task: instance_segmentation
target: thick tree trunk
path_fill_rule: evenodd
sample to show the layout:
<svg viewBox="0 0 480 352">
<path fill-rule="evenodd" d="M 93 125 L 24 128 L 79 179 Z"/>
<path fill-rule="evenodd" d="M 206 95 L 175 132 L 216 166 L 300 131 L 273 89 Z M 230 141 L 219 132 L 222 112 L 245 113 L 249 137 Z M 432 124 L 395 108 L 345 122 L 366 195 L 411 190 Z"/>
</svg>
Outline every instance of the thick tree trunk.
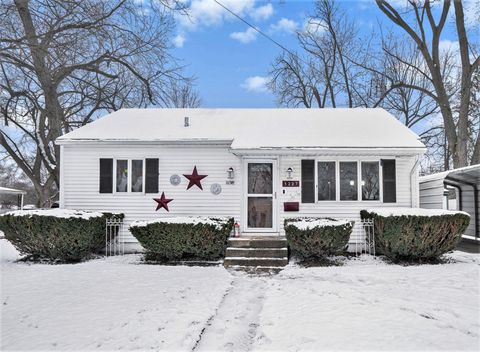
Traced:
<svg viewBox="0 0 480 352">
<path fill-rule="evenodd" d="M 38 37 L 31 14 L 28 0 L 15 0 L 15 4 L 22 23 L 32 60 L 39 82 L 44 94 L 45 104 L 45 112 L 43 115 L 48 120 L 49 132 L 49 140 L 54 140 L 62 135 L 62 122 L 64 119 L 64 114 L 58 99 L 57 86 L 58 82 L 53 82 L 53 74 L 49 69 L 46 63 L 47 50 L 38 39 Z M 53 157 L 49 152 L 46 144 L 44 150 L 47 169 L 54 175 L 57 187 L 59 183 L 58 170 L 55 166 L 59 164 L 60 154 L 59 146 L 53 146 L 54 152 Z M 54 168 L 50 168 L 49 164 L 53 164 Z"/>
<path fill-rule="evenodd" d="M 468 165 L 468 150 L 469 130 L 468 128 L 471 96 L 472 84 L 472 65 L 470 64 L 469 45 L 464 23 L 464 15 L 462 1 L 454 1 L 455 17 L 455 22 L 459 41 L 461 64 L 462 68 L 461 73 L 461 79 L 460 102 L 457 128 L 458 132 L 457 151 L 457 162 L 453 164 L 455 168 L 466 166 Z"/>
<path fill-rule="evenodd" d="M 480 164 L 480 131 L 479 134 L 477 137 L 472 156 L 471 161 L 471 165 L 478 164 Z"/>
</svg>

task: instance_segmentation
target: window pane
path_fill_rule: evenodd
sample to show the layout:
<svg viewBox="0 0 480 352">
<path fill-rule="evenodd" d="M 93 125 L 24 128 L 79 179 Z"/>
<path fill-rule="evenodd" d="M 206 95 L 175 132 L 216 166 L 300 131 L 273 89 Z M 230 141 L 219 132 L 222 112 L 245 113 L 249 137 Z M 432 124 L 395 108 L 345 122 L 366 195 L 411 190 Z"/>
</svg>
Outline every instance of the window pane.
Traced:
<svg viewBox="0 0 480 352">
<path fill-rule="evenodd" d="M 116 167 L 116 191 L 119 192 L 127 192 L 128 178 L 128 161 L 126 160 L 117 160 Z"/>
<path fill-rule="evenodd" d="M 379 167 L 378 162 L 362 162 L 362 200 L 379 200 Z"/>
<path fill-rule="evenodd" d="M 248 194 L 272 194 L 273 190 L 272 183 L 272 163 L 248 163 Z"/>
<path fill-rule="evenodd" d="M 358 200 L 357 183 L 357 162 L 340 162 L 340 200 Z"/>
<path fill-rule="evenodd" d="M 271 228 L 273 220 L 272 205 L 272 197 L 248 197 L 248 228 Z"/>
<path fill-rule="evenodd" d="M 132 180 L 131 191 L 134 192 L 142 192 L 143 190 L 143 160 L 132 160 Z"/>
<path fill-rule="evenodd" d="M 318 200 L 336 200 L 336 188 L 335 184 L 336 180 L 335 169 L 335 162 L 318 162 Z"/>
</svg>

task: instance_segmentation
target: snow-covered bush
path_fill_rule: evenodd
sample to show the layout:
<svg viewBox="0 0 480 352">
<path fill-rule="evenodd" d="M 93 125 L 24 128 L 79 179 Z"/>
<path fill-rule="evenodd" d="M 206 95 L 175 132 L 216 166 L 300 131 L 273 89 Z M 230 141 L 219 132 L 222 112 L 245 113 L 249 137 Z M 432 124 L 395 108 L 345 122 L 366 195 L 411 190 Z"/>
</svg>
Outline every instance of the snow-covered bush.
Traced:
<svg viewBox="0 0 480 352">
<path fill-rule="evenodd" d="M 469 224 L 470 218 L 468 214 L 464 212 L 435 209 L 405 208 L 379 208 L 362 210 L 360 215 L 364 219 L 374 219 L 375 244 L 377 252 L 385 255 L 394 261 L 409 260 L 432 260 L 455 248 Z"/>
<path fill-rule="evenodd" d="M 233 227 L 234 222 L 233 218 L 191 217 L 174 217 L 170 218 L 162 218 L 150 221 L 141 221 L 133 222 L 130 227 L 130 231 L 134 236 L 146 250 L 146 259 L 158 261 L 185 259 L 192 258 L 192 259 L 213 260 L 218 259 L 224 256 L 229 235 Z"/>
<path fill-rule="evenodd" d="M 113 215 L 109 213 L 93 212 L 61 209 L 51 209 L 25 210 L 14 211 L 0 215 L 0 230 L 5 233 L 5 237 L 23 254 L 31 255 L 33 259 L 45 259 L 66 262 L 76 262 L 101 249 L 105 246 L 105 220 Z M 123 218 L 123 214 L 114 215 Z"/>
<path fill-rule="evenodd" d="M 308 218 L 303 218 L 285 219 L 284 226 L 288 244 L 293 254 L 303 259 L 319 258 L 330 255 L 338 254 L 344 251 L 351 235 L 354 223 L 346 220 L 338 220 L 327 218 Z"/>
</svg>

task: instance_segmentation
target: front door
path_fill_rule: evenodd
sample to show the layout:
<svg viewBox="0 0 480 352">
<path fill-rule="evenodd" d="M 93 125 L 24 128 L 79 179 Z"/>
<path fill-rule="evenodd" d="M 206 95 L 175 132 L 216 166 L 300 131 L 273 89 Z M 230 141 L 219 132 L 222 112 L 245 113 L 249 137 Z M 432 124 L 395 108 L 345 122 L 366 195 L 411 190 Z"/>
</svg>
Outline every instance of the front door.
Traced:
<svg viewBox="0 0 480 352">
<path fill-rule="evenodd" d="M 246 214 L 244 232 L 276 232 L 276 213 L 275 208 L 276 197 L 275 186 L 276 160 L 246 160 L 246 201 Z"/>
</svg>

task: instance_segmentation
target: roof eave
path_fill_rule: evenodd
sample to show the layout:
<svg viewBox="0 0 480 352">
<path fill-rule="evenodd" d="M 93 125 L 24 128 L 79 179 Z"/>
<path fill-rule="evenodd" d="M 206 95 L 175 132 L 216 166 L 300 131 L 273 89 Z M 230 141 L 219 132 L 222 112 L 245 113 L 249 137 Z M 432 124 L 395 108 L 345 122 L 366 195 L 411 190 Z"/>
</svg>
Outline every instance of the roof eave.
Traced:
<svg viewBox="0 0 480 352">
<path fill-rule="evenodd" d="M 426 151 L 426 147 L 355 147 L 351 146 L 349 147 L 271 147 L 249 148 L 230 148 L 231 152 L 236 155 L 275 154 L 289 154 L 312 155 L 317 155 L 320 153 L 326 154 L 327 153 L 336 154 L 340 153 L 345 154 L 349 153 L 356 154 L 362 153 L 369 154 L 398 155 L 423 155 Z"/>
<path fill-rule="evenodd" d="M 151 140 L 127 139 L 60 139 L 55 140 L 55 145 L 96 145 L 100 144 L 104 145 L 129 144 L 144 144 L 167 145 L 225 145 L 230 146 L 234 140 L 230 139 L 173 139 Z"/>
</svg>

